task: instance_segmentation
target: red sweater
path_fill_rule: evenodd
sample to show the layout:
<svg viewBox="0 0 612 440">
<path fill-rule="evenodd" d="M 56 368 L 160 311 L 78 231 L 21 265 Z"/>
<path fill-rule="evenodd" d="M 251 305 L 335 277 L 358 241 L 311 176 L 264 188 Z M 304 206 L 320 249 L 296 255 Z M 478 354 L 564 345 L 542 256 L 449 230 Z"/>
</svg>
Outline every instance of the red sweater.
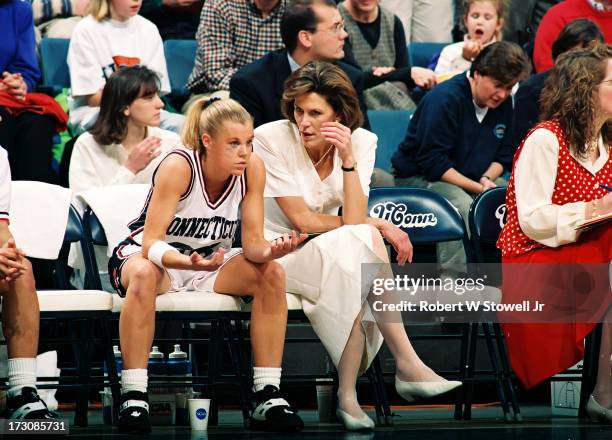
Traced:
<svg viewBox="0 0 612 440">
<path fill-rule="evenodd" d="M 533 57 L 535 66 L 537 72 L 542 72 L 552 68 L 554 64 L 552 58 L 552 46 L 562 29 L 569 23 L 578 18 L 587 18 L 593 21 L 597 24 L 604 35 L 607 44 L 612 44 L 612 12 L 599 12 L 593 9 L 587 0 L 566 0 L 549 9 L 542 19 L 536 34 L 534 53 Z"/>
</svg>

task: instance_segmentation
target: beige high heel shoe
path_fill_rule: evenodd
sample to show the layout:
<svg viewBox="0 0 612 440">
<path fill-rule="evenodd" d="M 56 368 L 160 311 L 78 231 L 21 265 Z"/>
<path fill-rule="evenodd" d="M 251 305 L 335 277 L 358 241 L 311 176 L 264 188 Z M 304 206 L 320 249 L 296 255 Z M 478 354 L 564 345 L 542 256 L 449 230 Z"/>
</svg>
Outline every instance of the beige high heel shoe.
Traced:
<svg viewBox="0 0 612 440">
<path fill-rule="evenodd" d="M 593 395 L 591 395 L 588 401 L 585 409 L 590 419 L 594 422 L 599 422 L 608 424 L 612 424 L 612 410 L 606 408 L 600 405 L 595 399 Z"/>
</svg>

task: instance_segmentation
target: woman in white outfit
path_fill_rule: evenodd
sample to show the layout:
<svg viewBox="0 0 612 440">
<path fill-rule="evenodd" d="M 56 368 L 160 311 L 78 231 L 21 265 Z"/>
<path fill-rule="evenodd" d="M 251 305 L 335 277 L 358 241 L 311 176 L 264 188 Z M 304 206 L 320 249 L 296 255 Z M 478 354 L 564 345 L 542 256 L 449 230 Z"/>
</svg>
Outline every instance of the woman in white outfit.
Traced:
<svg viewBox="0 0 612 440">
<path fill-rule="evenodd" d="M 375 423 L 360 409 L 355 390 L 356 379 L 368 366 L 384 339 L 396 361 L 396 390 L 407 400 L 440 394 L 459 386 L 461 382 L 449 382 L 436 374 L 422 362 L 413 349 L 401 322 L 362 322 L 369 286 L 366 281 L 361 285 L 361 263 L 389 263 L 382 237 L 387 239 L 398 252 L 398 264 L 412 260 L 412 246 L 407 235 L 391 223 L 366 216 L 370 179 L 375 162 L 376 136 L 360 127 L 362 119 L 356 94 L 347 76 L 336 66 L 323 62 L 312 62 L 292 74 L 286 82 L 281 106 L 286 119 L 260 126 L 255 132 L 254 151 L 264 159 L 267 171 L 265 195 L 265 233 L 268 240 L 295 229 L 307 233 L 323 232 L 295 252 L 279 260 L 285 269 L 287 278 L 287 291 L 301 295 L 303 309 L 338 369 L 339 377 L 339 408 L 337 414 L 347 429 L 372 429 Z M 342 215 L 337 214 L 342 205 Z"/>
</svg>

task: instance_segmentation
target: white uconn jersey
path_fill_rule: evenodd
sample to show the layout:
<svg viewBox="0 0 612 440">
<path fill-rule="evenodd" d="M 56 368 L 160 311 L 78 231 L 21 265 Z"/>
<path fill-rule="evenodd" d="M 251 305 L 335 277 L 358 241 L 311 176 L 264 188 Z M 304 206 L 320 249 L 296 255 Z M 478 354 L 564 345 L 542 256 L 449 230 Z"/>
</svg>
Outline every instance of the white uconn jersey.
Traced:
<svg viewBox="0 0 612 440">
<path fill-rule="evenodd" d="M 194 251 L 204 256 L 210 255 L 220 247 L 230 250 L 238 225 L 238 216 L 240 204 L 246 192 L 246 173 L 240 176 L 231 176 L 226 187 L 216 201 L 212 202 L 210 197 L 206 190 L 201 167 L 199 152 L 183 147 L 171 150 L 166 157 L 173 154 L 177 154 L 185 158 L 190 165 L 191 173 L 188 189 L 181 197 L 175 214 L 166 231 L 165 241 L 185 255 L 189 255 Z M 149 193 L 143 209 L 139 217 L 127 225 L 132 232 L 128 240 L 134 244 L 141 245 L 146 215 L 153 191 L 154 183 Z M 156 170 L 153 176 L 153 183 L 155 178 Z"/>
</svg>

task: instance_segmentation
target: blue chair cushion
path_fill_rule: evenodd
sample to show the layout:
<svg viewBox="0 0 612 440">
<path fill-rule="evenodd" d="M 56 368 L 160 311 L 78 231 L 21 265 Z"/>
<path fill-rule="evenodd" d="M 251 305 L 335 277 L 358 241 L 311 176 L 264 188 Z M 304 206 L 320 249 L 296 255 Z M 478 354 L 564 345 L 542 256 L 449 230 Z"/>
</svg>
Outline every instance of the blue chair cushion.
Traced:
<svg viewBox="0 0 612 440">
<path fill-rule="evenodd" d="M 410 120 L 414 110 L 369 110 L 368 114 L 371 130 L 377 135 L 378 139 L 376 154 L 375 167 L 390 171 L 391 169 L 391 158 L 397 149 L 399 144 L 404 140 Z"/>
</svg>

